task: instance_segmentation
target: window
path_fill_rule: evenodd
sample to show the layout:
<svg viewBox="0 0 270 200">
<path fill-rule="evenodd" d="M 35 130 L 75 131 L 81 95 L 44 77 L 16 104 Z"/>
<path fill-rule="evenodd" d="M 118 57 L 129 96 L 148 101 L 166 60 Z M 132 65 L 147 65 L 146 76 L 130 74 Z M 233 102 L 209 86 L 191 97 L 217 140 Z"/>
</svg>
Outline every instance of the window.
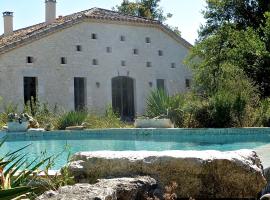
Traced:
<svg viewBox="0 0 270 200">
<path fill-rule="evenodd" d="M 159 50 L 158 53 L 159 56 L 163 56 L 163 51 L 161 50 Z"/>
<path fill-rule="evenodd" d="M 112 52 L 112 48 L 110 47 L 106 47 L 106 51 L 107 53 L 111 53 Z"/>
<path fill-rule="evenodd" d="M 138 55 L 139 51 L 138 53 L 138 49 L 133 49 L 133 53 L 134 55 Z"/>
<path fill-rule="evenodd" d="M 176 68 L 176 67 L 175 63 L 171 63 L 171 68 Z"/>
<path fill-rule="evenodd" d="M 34 62 L 34 58 L 30 56 L 27 56 L 26 61 L 28 63 L 33 63 Z"/>
<path fill-rule="evenodd" d="M 157 79 L 157 89 L 160 90 L 164 90 L 165 92 L 165 80 L 163 79 Z"/>
<path fill-rule="evenodd" d="M 125 41 L 126 40 L 125 36 L 121 35 L 120 37 L 120 41 Z"/>
<path fill-rule="evenodd" d="M 146 37 L 145 40 L 146 43 L 151 43 L 151 41 L 150 37 Z"/>
<path fill-rule="evenodd" d="M 80 45 L 76 45 L 76 51 L 80 52 L 81 50 L 82 52 L 82 46 Z"/>
<path fill-rule="evenodd" d="M 153 86 L 153 83 L 151 82 L 148 83 L 150 88 L 151 87 Z"/>
<path fill-rule="evenodd" d="M 146 67 L 152 67 L 152 63 L 151 62 L 147 62 L 146 65 Z"/>
<path fill-rule="evenodd" d="M 185 79 L 185 82 L 186 88 L 190 88 L 190 79 Z"/>
<path fill-rule="evenodd" d="M 92 33 L 91 38 L 93 39 L 97 39 L 97 34 L 96 33 Z"/>
<path fill-rule="evenodd" d="M 61 57 L 61 64 L 67 64 L 67 58 L 65 57 Z"/>
<path fill-rule="evenodd" d="M 126 66 L 126 61 L 122 60 L 121 62 L 121 66 Z"/>
<path fill-rule="evenodd" d="M 92 62 L 93 65 L 98 65 L 98 60 L 97 59 L 93 59 Z"/>
</svg>

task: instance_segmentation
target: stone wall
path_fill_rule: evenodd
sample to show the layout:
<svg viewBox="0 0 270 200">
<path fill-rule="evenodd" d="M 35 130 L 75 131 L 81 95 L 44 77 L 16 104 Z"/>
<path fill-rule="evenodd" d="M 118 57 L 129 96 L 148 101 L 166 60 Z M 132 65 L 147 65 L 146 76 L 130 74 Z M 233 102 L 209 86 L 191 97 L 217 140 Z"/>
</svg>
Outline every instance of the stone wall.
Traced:
<svg viewBox="0 0 270 200">
<path fill-rule="evenodd" d="M 74 77 L 85 77 L 87 84 L 87 106 L 92 110 L 103 111 L 107 105 L 112 103 L 111 90 L 111 78 L 118 76 L 128 76 L 134 79 L 135 83 L 135 107 L 136 113 L 141 114 L 144 112 L 145 100 L 151 90 L 156 88 L 156 79 L 165 79 L 166 86 L 169 93 L 182 92 L 186 91 L 185 82 L 185 78 L 191 78 L 191 72 L 183 65 L 183 61 L 188 53 L 188 49 L 183 45 L 158 28 L 143 26 L 107 23 L 98 23 L 89 21 L 81 23 L 33 42 L 1 55 L 0 56 L 0 83 L 3 87 L 0 90 L 0 96 L 3 97 L 5 102 L 12 102 L 17 103 L 22 106 L 23 102 L 23 76 L 33 76 L 38 78 L 38 96 L 40 100 L 44 102 L 48 101 L 51 105 L 57 104 L 66 108 L 67 110 L 74 109 Z M 26 63 L 26 56 L 32 56 L 35 62 L 31 64 Z M 63 65 L 59 63 L 61 57 L 67 57 L 67 64 Z M 82 45 L 82 52 L 76 52 L 76 45 Z M 98 66 L 92 66 L 92 59 L 98 59 Z M 149 36 L 152 42 L 148 45 L 144 39 Z M 91 39 L 92 32 L 98 35 L 96 40 Z M 125 35 L 126 41 L 120 42 L 120 35 Z M 106 47 L 112 47 L 112 53 L 106 53 Z M 133 55 L 133 48 L 139 49 L 138 55 Z M 152 62 L 152 67 L 146 67 L 147 61 Z M 163 56 L 158 56 L 158 50 L 163 50 Z M 126 67 L 121 66 L 121 60 L 126 61 Z M 175 69 L 170 68 L 173 62 L 176 64 Z M 97 82 L 101 83 L 99 87 L 95 86 Z M 151 88 L 148 82 L 152 82 L 153 86 Z"/>
</svg>

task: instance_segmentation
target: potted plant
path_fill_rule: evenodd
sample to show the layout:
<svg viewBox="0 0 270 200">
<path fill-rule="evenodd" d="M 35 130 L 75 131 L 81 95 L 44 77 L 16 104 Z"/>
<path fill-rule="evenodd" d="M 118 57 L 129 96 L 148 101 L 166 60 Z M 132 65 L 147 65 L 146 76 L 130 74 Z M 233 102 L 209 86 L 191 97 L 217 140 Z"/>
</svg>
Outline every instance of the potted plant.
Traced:
<svg viewBox="0 0 270 200">
<path fill-rule="evenodd" d="M 9 114 L 8 115 L 8 124 L 7 122 L 8 127 L 8 131 L 11 132 L 23 132 L 27 131 L 29 124 L 29 115 L 25 113 L 23 113 L 19 115 L 16 113 L 11 113 Z"/>
<path fill-rule="evenodd" d="M 151 118 L 145 117 L 140 117 L 136 119 L 134 125 L 137 128 L 174 128 L 174 124 L 172 123 L 170 119 L 162 117 Z"/>
</svg>

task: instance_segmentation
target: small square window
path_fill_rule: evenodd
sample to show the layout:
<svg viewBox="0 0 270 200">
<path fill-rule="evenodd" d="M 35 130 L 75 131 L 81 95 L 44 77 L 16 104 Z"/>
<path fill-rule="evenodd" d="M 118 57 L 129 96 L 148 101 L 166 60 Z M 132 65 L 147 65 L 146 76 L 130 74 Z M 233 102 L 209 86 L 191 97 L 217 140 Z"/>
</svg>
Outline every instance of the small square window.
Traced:
<svg viewBox="0 0 270 200">
<path fill-rule="evenodd" d="M 67 58 L 65 57 L 61 57 L 61 64 L 67 64 Z"/>
<path fill-rule="evenodd" d="M 82 46 L 80 45 L 76 45 L 76 51 L 81 52 L 82 50 Z"/>
<path fill-rule="evenodd" d="M 26 62 L 29 63 L 33 63 L 34 62 L 34 58 L 30 56 L 27 56 L 26 58 Z"/>
<path fill-rule="evenodd" d="M 145 40 L 146 43 L 151 43 L 151 41 L 150 37 L 146 37 Z"/>
<path fill-rule="evenodd" d="M 191 83 L 190 85 L 190 79 L 185 79 L 185 82 L 186 88 L 190 88 Z"/>
<path fill-rule="evenodd" d="M 121 62 L 121 66 L 126 66 L 126 61 L 122 60 Z"/>
<path fill-rule="evenodd" d="M 134 55 L 138 55 L 139 53 L 138 49 L 133 49 L 133 53 Z"/>
<path fill-rule="evenodd" d="M 93 59 L 92 62 L 93 65 L 98 65 L 98 60 L 97 59 Z"/>
<path fill-rule="evenodd" d="M 111 53 L 112 52 L 112 48 L 110 47 L 106 47 L 106 51 L 107 53 Z"/>
<path fill-rule="evenodd" d="M 121 35 L 120 37 L 120 41 L 125 41 L 126 40 L 125 36 Z"/>
<path fill-rule="evenodd" d="M 159 50 L 158 53 L 159 56 L 163 56 L 163 51 L 161 50 Z"/>
<path fill-rule="evenodd" d="M 152 67 L 152 63 L 151 62 L 147 62 L 146 65 L 146 67 Z"/>
<path fill-rule="evenodd" d="M 93 39 L 97 39 L 97 34 L 96 33 L 92 33 L 91 38 Z"/>
<path fill-rule="evenodd" d="M 176 68 L 176 67 L 175 63 L 171 63 L 171 68 Z"/>
</svg>

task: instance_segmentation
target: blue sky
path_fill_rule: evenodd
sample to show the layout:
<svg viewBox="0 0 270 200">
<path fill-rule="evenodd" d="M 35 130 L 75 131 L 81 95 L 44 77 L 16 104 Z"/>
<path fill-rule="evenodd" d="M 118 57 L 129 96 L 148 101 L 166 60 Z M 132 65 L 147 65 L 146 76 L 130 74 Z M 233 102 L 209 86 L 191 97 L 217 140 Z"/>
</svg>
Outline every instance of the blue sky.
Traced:
<svg viewBox="0 0 270 200">
<path fill-rule="evenodd" d="M 197 37 L 197 31 L 200 25 L 204 23 L 204 20 L 200 12 L 204 9 L 205 4 L 205 0 L 161 0 L 161 6 L 165 12 L 169 12 L 173 14 L 173 17 L 166 22 L 171 25 L 178 26 L 182 34 L 182 37 L 189 41 L 189 42 L 193 43 Z M 45 14 L 45 6 L 44 4 L 45 0 L 0 0 L 0 12 L 9 11 L 14 11 L 14 28 L 17 29 L 32 25 L 38 23 L 43 22 Z M 65 15 L 95 7 L 110 9 L 114 6 L 121 3 L 123 0 L 58 0 L 57 5 L 57 16 L 61 15 Z M 0 20 L 0 34 L 3 33 L 3 20 Z"/>
</svg>

